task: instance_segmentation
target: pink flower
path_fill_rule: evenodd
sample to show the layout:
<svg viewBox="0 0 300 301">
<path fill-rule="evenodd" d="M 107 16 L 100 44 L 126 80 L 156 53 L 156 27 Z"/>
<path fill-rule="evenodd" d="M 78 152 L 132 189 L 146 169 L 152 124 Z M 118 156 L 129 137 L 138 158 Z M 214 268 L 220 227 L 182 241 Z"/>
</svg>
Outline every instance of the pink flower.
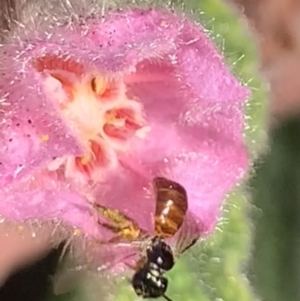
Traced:
<svg viewBox="0 0 300 301">
<path fill-rule="evenodd" d="M 79 229 L 89 238 L 103 239 L 103 230 L 99 225 L 91 204 L 95 202 L 124 212 L 137 221 L 142 228 L 152 231 L 154 206 L 152 179 L 157 176 L 163 176 L 178 182 L 186 188 L 189 199 L 189 209 L 199 226 L 199 235 L 207 235 L 214 229 L 224 197 L 241 179 L 247 168 L 247 155 L 243 140 L 243 107 L 248 93 L 229 72 L 216 50 L 200 26 L 179 15 L 161 10 L 110 11 L 104 20 L 96 15 L 75 18 L 67 24 L 63 22 L 55 27 L 45 21 L 41 27 L 32 30 L 25 27 L 19 30 L 17 38 L 13 37 L 1 47 L 1 122 L 0 175 L 1 193 L 0 214 L 7 219 L 15 221 L 36 220 L 61 220 L 66 224 Z"/>
</svg>

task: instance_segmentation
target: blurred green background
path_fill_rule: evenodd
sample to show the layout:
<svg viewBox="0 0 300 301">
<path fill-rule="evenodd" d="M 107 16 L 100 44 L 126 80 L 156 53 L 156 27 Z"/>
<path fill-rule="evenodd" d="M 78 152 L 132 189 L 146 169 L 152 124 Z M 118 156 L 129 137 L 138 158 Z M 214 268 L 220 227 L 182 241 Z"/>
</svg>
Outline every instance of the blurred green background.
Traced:
<svg viewBox="0 0 300 301">
<path fill-rule="evenodd" d="M 269 148 L 267 152 L 261 146 L 265 145 L 264 118 L 267 103 L 265 88 L 257 74 L 256 57 L 254 46 L 242 23 L 223 2 L 218 0 L 186 1 L 185 9 L 200 21 L 211 32 L 211 36 L 224 54 L 236 75 L 252 89 L 252 97 L 246 107 L 248 115 L 245 137 L 251 151 L 250 154 L 256 163 L 248 183 L 238 188 L 229 196 L 224 211 L 224 215 L 216 232 L 208 241 L 201 243 L 183 256 L 171 273 L 168 294 L 175 301 L 241 301 L 260 300 L 271 301 L 300 300 L 300 274 L 299 261 L 300 243 L 298 234 L 300 227 L 300 167 L 297 163 L 300 158 L 300 121 L 292 120 L 269 133 Z M 74 293 L 58 297 L 53 297 L 49 283 L 49 275 L 53 273 L 59 252 L 54 252 L 44 260 L 14 276 L 0 292 L 0 300 L 55 301 L 89 300 L 85 297 L 75 297 Z M 116 295 L 115 300 L 120 301 L 137 300 L 126 284 Z M 263 155 L 256 155 L 265 151 Z"/>
</svg>

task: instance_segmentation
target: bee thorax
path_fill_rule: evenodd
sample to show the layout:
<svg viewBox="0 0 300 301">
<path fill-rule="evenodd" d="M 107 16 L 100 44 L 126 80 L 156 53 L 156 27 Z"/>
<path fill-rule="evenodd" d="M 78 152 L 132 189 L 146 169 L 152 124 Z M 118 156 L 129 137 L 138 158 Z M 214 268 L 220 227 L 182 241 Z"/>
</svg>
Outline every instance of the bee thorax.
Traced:
<svg viewBox="0 0 300 301">
<path fill-rule="evenodd" d="M 170 246 L 162 239 L 158 237 L 154 237 L 149 244 L 146 251 L 147 257 L 149 263 L 154 264 L 161 270 L 165 271 L 169 270 L 173 267 L 174 263 L 174 258 L 172 250 Z"/>
</svg>

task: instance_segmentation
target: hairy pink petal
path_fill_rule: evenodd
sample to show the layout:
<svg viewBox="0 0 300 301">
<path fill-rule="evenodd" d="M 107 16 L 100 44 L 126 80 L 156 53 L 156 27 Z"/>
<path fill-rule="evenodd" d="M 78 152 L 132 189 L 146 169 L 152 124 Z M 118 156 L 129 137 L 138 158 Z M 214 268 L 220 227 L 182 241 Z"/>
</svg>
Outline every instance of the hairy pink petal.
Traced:
<svg viewBox="0 0 300 301">
<path fill-rule="evenodd" d="M 1 121 L 1 126 L 0 139 L 1 143 L 0 150 L 0 185 L 2 186 L 29 173 L 38 168 L 43 167 L 45 163 L 64 155 L 79 154 L 82 152 L 81 145 L 70 128 L 66 127 L 66 123 L 62 120 L 49 99 L 45 94 L 41 85 L 41 80 L 37 74 L 28 73 L 22 74 L 13 74 L 15 78 L 10 75 L 1 79 L 0 86 L 3 103 L 0 109 Z"/>
<path fill-rule="evenodd" d="M 219 216 L 223 198 L 243 176 L 247 168 L 247 155 L 243 141 L 243 106 L 248 93 L 230 73 L 212 44 L 200 27 L 182 17 L 169 12 L 156 10 L 133 10 L 108 13 L 105 20 L 94 16 L 71 23 L 67 26 L 49 27 L 51 34 L 46 30 L 36 31 L 32 34 L 24 29 L 24 35 L 2 46 L 0 55 L 4 57 L 0 92 L 3 105 L 0 109 L 2 116 L 0 157 L 2 161 L 0 167 L 1 183 L 4 187 L 0 193 L 0 213 L 5 217 L 20 221 L 31 219 L 59 219 L 72 226 L 77 227 L 89 237 L 104 238 L 107 233 L 99 226 L 96 212 L 92 208 L 92 202 L 120 210 L 134 219 L 146 230 L 153 231 L 153 216 L 155 203 L 152 184 L 153 177 L 163 176 L 179 182 L 186 188 L 189 199 L 190 216 L 194 217 L 199 226 L 198 235 L 208 234 L 213 230 Z M 89 141 L 101 141 L 102 145 L 92 153 L 87 152 Z M 106 82 L 114 83 L 113 91 L 105 90 Z M 86 178 L 80 174 L 85 168 L 93 176 Z M 97 94 L 96 99 L 90 99 L 92 92 Z M 89 89 L 89 93 L 82 93 L 83 89 Z M 96 116 L 99 109 L 99 124 Z M 94 162 L 97 168 L 91 168 Z M 19 42 L 26 38 L 26 43 Z"/>
</svg>

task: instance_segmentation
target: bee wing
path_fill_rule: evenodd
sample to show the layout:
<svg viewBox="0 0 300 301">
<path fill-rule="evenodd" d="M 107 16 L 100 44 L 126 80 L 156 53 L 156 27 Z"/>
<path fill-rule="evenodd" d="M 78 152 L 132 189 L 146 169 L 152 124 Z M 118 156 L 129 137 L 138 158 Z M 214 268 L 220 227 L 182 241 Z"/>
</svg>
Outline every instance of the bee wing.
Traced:
<svg viewBox="0 0 300 301">
<path fill-rule="evenodd" d="M 70 241 L 67 241 L 63 247 L 60 256 L 55 273 L 52 277 L 53 292 L 57 295 L 65 293 L 74 289 L 79 281 L 83 275 L 86 268 L 82 261 L 83 257 L 79 257 L 73 254 L 72 246 Z"/>
<path fill-rule="evenodd" d="M 175 243 L 174 252 L 175 257 L 177 258 L 188 249 L 194 245 L 199 239 L 201 235 L 201 229 L 199 225 L 196 221 L 192 213 L 191 212 L 187 212 L 184 222 L 181 228 L 178 233 L 177 238 Z"/>
<path fill-rule="evenodd" d="M 86 251 L 89 253 L 79 257 L 74 255 L 73 253 L 69 251 L 65 253 L 64 259 L 60 262 L 56 273 L 52 279 L 54 293 L 57 295 L 62 294 L 74 289 L 79 282 L 89 274 L 99 274 L 99 278 L 104 272 L 108 276 L 114 276 L 123 272 L 136 263 L 139 253 L 140 243 L 113 243 L 111 244 L 97 244 L 97 250 L 90 249 Z"/>
<path fill-rule="evenodd" d="M 57 271 L 55 274 L 52 278 L 53 291 L 55 295 L 58 295 L 66 293 L 74 289 L 80 281 L 84 276 L 84 268 L 80 268 L 82 267 L 80 266 L 72 268 L 67 268 Z"/>
</svg>

